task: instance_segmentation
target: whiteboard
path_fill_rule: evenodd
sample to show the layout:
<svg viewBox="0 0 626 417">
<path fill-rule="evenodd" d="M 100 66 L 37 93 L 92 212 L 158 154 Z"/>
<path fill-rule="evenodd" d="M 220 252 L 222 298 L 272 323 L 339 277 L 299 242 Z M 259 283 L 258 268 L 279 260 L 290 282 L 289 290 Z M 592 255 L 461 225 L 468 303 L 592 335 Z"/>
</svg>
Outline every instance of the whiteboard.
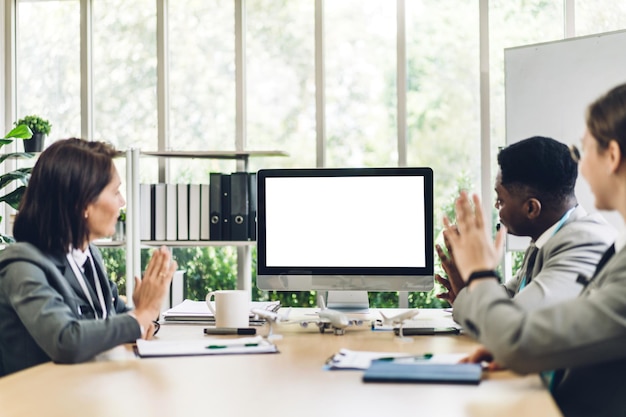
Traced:
<svg viewBox="0 0 626 417">
<path fill-rule="evenodd" d="M 505 49 L 505 99 L 506 143 L 510 144 L 532 136 L 548 136 L 565 143 L 579 145 L 585 130 L 585 112 L 588 105 L 611 88 L 626 81 L 626 30 L 568 39 L 560 41 Z M 585 179 L 579 174 L 576 191 L 579 203 L 589 212 L 596 212 L 593 195 Z M 508 237 L 507 250 L 523 250 L 528 246 L 529 238 Z M 603 216 L 620 231 L 623 227 L 623 221 L 616 212 L 601 212 Z"/>
</svg>

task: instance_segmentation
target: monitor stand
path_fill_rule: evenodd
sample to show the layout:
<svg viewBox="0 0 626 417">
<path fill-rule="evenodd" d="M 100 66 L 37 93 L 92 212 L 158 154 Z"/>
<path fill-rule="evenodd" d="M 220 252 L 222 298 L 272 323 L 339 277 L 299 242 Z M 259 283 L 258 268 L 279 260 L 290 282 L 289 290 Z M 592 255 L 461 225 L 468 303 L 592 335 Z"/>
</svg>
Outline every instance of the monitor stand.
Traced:
<svg viewBox="0 0 626 417">
<path fill-rule="evenodd" d="M 326 304 L 327 308 L 348 313 L 369 313 L 369 303 L 367 291 L 328 291 Z"/>
</svg>

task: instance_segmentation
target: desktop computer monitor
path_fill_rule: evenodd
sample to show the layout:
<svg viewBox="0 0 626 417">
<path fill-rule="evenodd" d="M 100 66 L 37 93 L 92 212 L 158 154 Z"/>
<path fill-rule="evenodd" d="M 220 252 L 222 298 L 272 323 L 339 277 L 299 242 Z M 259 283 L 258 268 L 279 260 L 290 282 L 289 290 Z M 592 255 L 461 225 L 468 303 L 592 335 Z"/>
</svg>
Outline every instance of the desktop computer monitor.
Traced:
<svg viewBox="0 0 626 417">
<path fill-rule="evenodd" d="M 367 308 L 367 291 L 430 291 L 433 287 L 434 258 L 433 247 L 433 171 L 429 168 L 398 167 L 394 168 L 288 169 L 266 169 L 258 171 L 257 242 L 257 285 L 259 289 L 283 291 L 328 290 L 328 308 Z"/>
</svg>

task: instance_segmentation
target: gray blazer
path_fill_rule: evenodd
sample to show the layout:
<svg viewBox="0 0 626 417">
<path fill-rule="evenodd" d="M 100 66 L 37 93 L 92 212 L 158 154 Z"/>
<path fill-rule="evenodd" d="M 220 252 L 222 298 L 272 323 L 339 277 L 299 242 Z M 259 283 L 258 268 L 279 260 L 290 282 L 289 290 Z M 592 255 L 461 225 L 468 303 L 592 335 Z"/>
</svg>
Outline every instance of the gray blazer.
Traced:
<svg viewBox="0 0 626 417">
<path fill-rule="evenodd" d="M 83 292 L 66 258 L 47 255 L 28 243 L 16 243 L 7 247 L 0 255 L 0 376 L 51 360 L 60 363 L 74 363 L 89 360 L 97 354 L 123 343 L 132 342 L 141 336 L 140 326 L 134 318 L 126 313 L 129 309 L 119 297 L 116 285 L 106 278 L 109 285 L 102 285 L 109 315 L 106 320 L 94 320 L 95 314 Z M 106 277 L 101 254 L 95 246 L 90 247 L 99 276 Z"/>
<path fill-rule="evenodd" d="M 625 248 L 612 257 L 593 280 L 587 285 L 579 297 L 543 308 L 526 311 L 517 304 L 495 280 L 484 280 L 455 300 L 454 317 L 466 331 L 483 343 L 494 355 L 496 361 L 519 373 L 526 373 L 562 369 L 562 377 L 553 390 L 553 395 L 566 416 L 626 416 L 626 252 Z"/>
<path fill-rule="evenodd" d="M 516 302 L 524 308 L 537 308 L 576 297 L 584 287 L 576 282 L 579 275 L 591 277 L 601 256 L 613 242 L 616 236 L 615 228 L 606 222 L 602 216 L 597 213 L 589 215 L 582 206 L 577 206 L 559 230 L 540 248 L 530 275 L 532 279 L 524 289 L 519 291 L 520 284 L 524 278 L 520 270 L 516 276 L 504 284 L 507 291 L 511 297 L 515 296 Z"/>
</svg>

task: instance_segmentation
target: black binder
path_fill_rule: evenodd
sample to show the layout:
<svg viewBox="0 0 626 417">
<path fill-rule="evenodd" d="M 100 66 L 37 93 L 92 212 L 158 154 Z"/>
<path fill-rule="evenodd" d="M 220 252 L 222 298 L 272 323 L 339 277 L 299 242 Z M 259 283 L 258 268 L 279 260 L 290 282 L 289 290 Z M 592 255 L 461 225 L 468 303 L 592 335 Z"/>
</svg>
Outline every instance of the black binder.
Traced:
<svg viewBox="0 0 626 417">
<path fill-rule="evenodd" d="M 156 222 L 157 224 L 156 217 L 158 210 L 156 206 L 156 184 L 150 184 L 150 240 L 156 240 Z"/>
<path fill-rule="evenodd" d="M 257 217 L 257 173 L 248 173 L 248 183 L 249 187 L 248 189 L 249 195 L 248 232 L 248 240 L 256 241 L 256 237 L 257 225 L 256 221 Z"/>
<path fill-rule="evenodd" d="M 222 225 L 223 221 L 222 216 L 222 190 L 221 186 L 222 182 L 222 173 L 210 173 L 209 191 L 210 195 L 209 203 L 210 219 L 210 240 L 214 240 L 218 241 L 222 240 Z"/>
<path fill-rule="evenodd" d="M 248 239 L 249 194 L 248 189 L 248 174 L 245 172 L 236 172 L 231 174 L 231 199 L 230 222 L 231 240 L 236 241 L 244 241 Z"/>
<path fill-rule="evenodd" d="M 221 215 L 222 219 L 221 240 L 228 241 L 232 240 L 231 233 L 230 223 L 231 209 L 231 176 L 227 174 L 221 174 Z"/>
</svg>

